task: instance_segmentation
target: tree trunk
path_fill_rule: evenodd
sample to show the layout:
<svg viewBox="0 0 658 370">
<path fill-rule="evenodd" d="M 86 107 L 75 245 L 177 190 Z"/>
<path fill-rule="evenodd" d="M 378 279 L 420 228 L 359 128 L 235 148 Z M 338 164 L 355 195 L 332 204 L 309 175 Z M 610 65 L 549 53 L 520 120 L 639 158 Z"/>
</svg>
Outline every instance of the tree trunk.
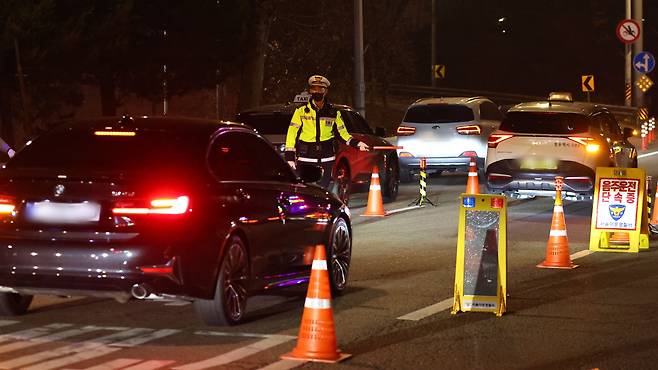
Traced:
<svg viewBox="0 0 658 370">
<path fill-rule="evenodd" d="M 116 99 L 115 88 L 115 83 L 113 75 L 111 72 L 103 72 L 99 77 L 100 92 L 102 115 L 105 116 L 116 116 L 117 103 Z"/>
<path fill-rule="evenodd" d="M 248 48 L 246 61 L 242 70 L 242 77 L 241 81 L 239 106 L 240 110 L 260 105 L 262 97 L 266 51 L 270 28 L 274 15 L 274 1 L 262 1 L 252 0 L 254 12 L 253 26 L 250 31 L 247 43 Z"/>
</svg>

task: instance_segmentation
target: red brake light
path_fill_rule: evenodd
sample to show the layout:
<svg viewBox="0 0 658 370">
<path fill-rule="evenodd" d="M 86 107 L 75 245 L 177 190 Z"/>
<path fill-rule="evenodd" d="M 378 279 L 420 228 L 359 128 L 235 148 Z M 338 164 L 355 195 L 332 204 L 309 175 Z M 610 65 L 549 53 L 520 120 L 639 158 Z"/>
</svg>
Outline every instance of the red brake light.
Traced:
<svg viewBox="0 0 658 370">
<path fill-rule="evenodd" d="M 412 127 L 404 126 L 399 126 L 396 131 L 397 136 L 409 136 L 415 134 L 416 128 Z"/>
<path fill-rule="evenodd" d="M 481 134 L 481 130 L 480 126 L 476 125 L 463 125 L 465 126 L 460 126 L 456 127 L 457 133 L 463 135 L 479 135 Z"/>
<path fill-rule="evenodd" d="M 12 197 L 8 196 L 0 195 L 0 215 L 7 215 L 12 214 L 15 209 L 15 199 Z"/>
<path fill-rule="evenodd" d="M 176 198 L 157 198 L 152 200 L 147 204 L 140 206 L 134 202 L 128 203 L 118 203 L 115 208 L 112 209 L 113 214 L 182 214 L 187 212 L 189 204 L 189 197 L 185 196 L 180 196 Z"/>
<path fill-rule="evenodd" d="M 488 139 L 487 143 L 489 148 L 496 148 L 499 143 L 503 141 L 513 137 L 515 135 L 505 134 L 491 134 Z"/>
</svg>

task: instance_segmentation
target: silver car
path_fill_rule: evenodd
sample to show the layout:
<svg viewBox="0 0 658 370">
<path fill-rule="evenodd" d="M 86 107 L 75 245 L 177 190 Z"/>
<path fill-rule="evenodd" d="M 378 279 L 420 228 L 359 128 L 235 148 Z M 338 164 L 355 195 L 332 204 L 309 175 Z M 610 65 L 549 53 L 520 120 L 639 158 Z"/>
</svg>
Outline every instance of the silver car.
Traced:
<svg viewBox="0 0 658 370">
<path fill-rule="evenodd" d="M 398 155 L 400 167 L 400 177 L 402 181 L 410 181 L 413 175 L 418 173 L 421 158 L 426 158 L 427 173 L 440 173 L 447 170 L 467 170 L 471 156 L 476 158 L 480 176 L 483 176 L 487 150 L 487 139 L 490 133 L 497 129 L 502 119 L 502 115 L 497 106 L 490 100 L 484 97 L 451 97 L 449 98 L 427 98 L 418 100 L 409 106 L 403 119 L 397 130 L 397 145 L 404 147 L 398 150 Z"/>
</svg>

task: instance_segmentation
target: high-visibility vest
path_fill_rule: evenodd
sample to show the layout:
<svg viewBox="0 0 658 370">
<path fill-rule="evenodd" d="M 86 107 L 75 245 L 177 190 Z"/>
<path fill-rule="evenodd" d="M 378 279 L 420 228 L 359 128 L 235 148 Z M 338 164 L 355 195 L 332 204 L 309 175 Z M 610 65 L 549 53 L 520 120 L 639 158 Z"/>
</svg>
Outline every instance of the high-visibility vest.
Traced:
<svg viewBox="0 0 658 370">
<path fill-rule="evenodd" d="M 285 152 L 286 160 L 295 160 L 295 153 L 298 160 L 305 161 L 325 161 L 334 159 L 335 154 L 334 145 L 335 131 L 337 131 L 340 139 L 349 145 L 357 148 L 358 140 L 353 139 L 346 129 L 340 111 L 334 108 L 330 103 L 326 102 L 322 109 L 318 111 L 314 104 L 308 103 L 296 109 L 291 120 L 287 133 L 285 147 Z"/>
</svg>

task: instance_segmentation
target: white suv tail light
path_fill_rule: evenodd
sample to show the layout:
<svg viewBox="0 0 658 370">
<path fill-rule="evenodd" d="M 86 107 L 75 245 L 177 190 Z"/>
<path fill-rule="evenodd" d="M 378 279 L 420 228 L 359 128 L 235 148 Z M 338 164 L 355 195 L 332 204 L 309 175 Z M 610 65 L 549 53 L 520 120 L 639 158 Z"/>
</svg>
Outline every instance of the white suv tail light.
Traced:
<svg viewBox="0 0 658 370">
<path fill-rule="evenodd" d="M 396 131 L 397 136 L 409 136 L 415 134 L 416 130 L 416 128 L 415 127 L 403 126 L 399 126 Z"/>
<path fill-rule="evenodd" d="M 596 152 L 600 149 L 600 145 L 598 144 L 594 138 L 588 137 L 568 137 L 568 139 L 572 140 L 580 144 L 585 146 L 586 151 L 591 153 Z"/>
<path fill-rule="evenodd" d="M 515 135 L 507 134 L 491 134 L 488 139 L 487 143 L 489 148 L 496 148 L 499 143 L 503 141 L 513 137 Z"/>
<path fill-rule="evenodd" d="M 465 125 L 461 126 L 456 126 L 456 131 L 461 135 L 479 135 L 481 134 L 481 130 L 480 126 L 476 125 Z"/>
</svg>

